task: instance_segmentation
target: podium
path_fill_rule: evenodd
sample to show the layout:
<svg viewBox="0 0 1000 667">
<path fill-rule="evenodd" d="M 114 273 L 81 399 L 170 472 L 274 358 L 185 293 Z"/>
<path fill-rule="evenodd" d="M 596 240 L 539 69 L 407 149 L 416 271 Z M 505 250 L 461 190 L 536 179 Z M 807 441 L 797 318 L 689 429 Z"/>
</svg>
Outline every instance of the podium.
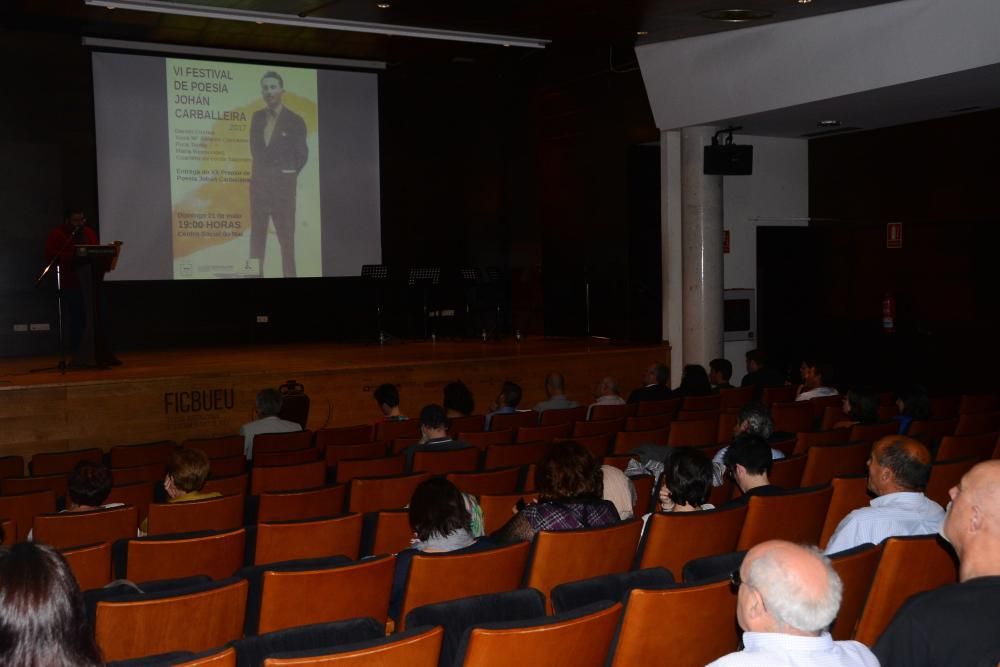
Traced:
<svg viewBox="0 0 1000 667">
<path fill-rule="evenodd" d="M 72 365 L 80 367 L 109 366 L 114 358 L 108 342 L 105 301 L 103 294 L 103 280 L 105 273 L 114 270 L 119 256 L 121 242 L 103 245 L 76 245 L 73 250 L 73 268 L 79 280 L 85 311 L 83 331 L 79 347 L 73 352 Z"/>
</svg>

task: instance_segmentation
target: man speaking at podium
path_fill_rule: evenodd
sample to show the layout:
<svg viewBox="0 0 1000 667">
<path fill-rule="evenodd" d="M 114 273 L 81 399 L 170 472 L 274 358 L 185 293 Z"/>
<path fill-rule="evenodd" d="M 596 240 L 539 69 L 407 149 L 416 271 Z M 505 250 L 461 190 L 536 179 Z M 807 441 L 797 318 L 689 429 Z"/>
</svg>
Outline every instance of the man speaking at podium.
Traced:
<svg viewBox="0 0 1000 667">
<path fill-rule="evenodd" d="M 251 223 L 250 256 L 259 260 L 262 278 L 269 219 L 273 221 L 280 247 L 284 277 L 296 277 L 294 244 L 297 176 L 307 162 L 306 126 L 303 118 L 283 105 L 283 79 L 277 72 L 269 71 L 261 79 L 262 94 L 266 107 L 257 111 L 252 115 L 249 140 L 252 159 L 250 190 Z"/>
</svg>

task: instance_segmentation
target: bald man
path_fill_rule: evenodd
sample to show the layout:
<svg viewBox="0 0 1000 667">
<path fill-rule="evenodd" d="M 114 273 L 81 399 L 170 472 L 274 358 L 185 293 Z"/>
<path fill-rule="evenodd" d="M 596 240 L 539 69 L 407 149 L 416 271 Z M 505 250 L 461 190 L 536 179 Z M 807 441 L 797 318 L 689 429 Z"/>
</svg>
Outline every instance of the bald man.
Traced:
<svg viewBox="0 0 1000 667">
<path fill-rule="evenodd" d="M 732 574 L 733 583 L 738 586 L 737 620 L 743 631 L 744 650 L 729 654 L 712 663 L 708 667 L 730 667 L 770 665 L 838 667 L 877 667 L 879 663 L 868 648 L 856 641 L 833 641 L 827 629 L 838 613 L 842 594 L 842 582 L 828 560 L 817 549 L 776 540 L 763 543 L 749 550 L 739 570 Z"/>
<path fill-rule="evenodd" d="M 553 372 L 548 374 L 545 381 L 545 389 L 548 399 L 535 405 L 534 410 L 539 413 L 549 410 L 574 408 L 579 406 L 579 402 L 568 399 L 565 394 L 565 377 L 560 373 Z"/>
<path fill-rule="evenodd" d="M 868 490 L 877 497 L 870 502 L 870 506 L 852 511 L 840 523 L 827 544 L 826 553 L 833 554 L 866 543 L 878 544 L 889 537 L 937 533 L 945 513 L 943 508 L 923 494 L 931 472 L 931 456 L 926 447 L 918 441 L 904 436 L 893 435 L 882 438 L 874 444 L 868 462 Z"/>
<path fill-rule="evenodd" d="M 992 460 L 974 466 L 950 492 L 951 500 L 940 534 L 953 545 L 960 561 L 959 575 L 960 583 L 942 587 L 913 596 L 904 604 L 877 643 L 874 650 L 883 665 L 907 667 L 994 666 L 1000 664 L 1000 460 Z"/>
<path fill-rule="evenodd" d="M 590 413 L 593 407 L 601 405 L 624 405 L 626 402 L 620 395 L 619 387 L 616 379 L 610 376 L 606 376 L 596 385 L 594 393 L 595 402 L 588 407 L 587 419 L 590 419 Z"/>
</svg>

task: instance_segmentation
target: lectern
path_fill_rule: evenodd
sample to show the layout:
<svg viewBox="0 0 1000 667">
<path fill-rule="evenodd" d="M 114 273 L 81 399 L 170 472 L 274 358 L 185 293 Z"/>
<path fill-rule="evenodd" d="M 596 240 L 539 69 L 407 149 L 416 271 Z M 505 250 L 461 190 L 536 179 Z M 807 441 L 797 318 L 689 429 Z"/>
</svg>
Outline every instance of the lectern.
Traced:
<svg viewBox="0 0 1000 667">
<path fill-rule="evenodd" d="M 119 256 L 121 242 L 103 245 L 78 245 L 74 247 L 73 268 L 77 275 L 83 298 L 85 313 L 82 337 L 78 349 L 74 351 L 72 362 L 73 366 L 107 366 L 114 359 L 107 336 L 106 307 L 104 307 L 103 282 L 104 275 L 115 268 Z"/>
</svg>

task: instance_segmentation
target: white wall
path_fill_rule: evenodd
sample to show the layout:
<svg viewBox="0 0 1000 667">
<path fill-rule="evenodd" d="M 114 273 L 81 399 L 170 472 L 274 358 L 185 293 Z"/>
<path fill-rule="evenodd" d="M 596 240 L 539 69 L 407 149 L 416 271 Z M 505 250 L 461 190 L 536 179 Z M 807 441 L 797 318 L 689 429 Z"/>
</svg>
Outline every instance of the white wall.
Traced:
<svg viewBox="0 0 1000 667">
<path fill-rule="evenodd" d="M 724 256 L 724 285 L 726 289 L 743 288 L 756 289 L 756 230 L 758 226 L 805 226 L 808 213 L 808 144 L 806 140 L 743 136 L 734 138 L 734 143 L 754 145 L 753 176 L 724 176 L 723 192 L 724 202 L 724 228 L 730 231 L 730 253 Z M 745 372 L 745 353 L 757 345 L 752 340 L 724 343 L 724 354 L 734 365 L 733 384 L 738 385 Z"/>
</svg>

